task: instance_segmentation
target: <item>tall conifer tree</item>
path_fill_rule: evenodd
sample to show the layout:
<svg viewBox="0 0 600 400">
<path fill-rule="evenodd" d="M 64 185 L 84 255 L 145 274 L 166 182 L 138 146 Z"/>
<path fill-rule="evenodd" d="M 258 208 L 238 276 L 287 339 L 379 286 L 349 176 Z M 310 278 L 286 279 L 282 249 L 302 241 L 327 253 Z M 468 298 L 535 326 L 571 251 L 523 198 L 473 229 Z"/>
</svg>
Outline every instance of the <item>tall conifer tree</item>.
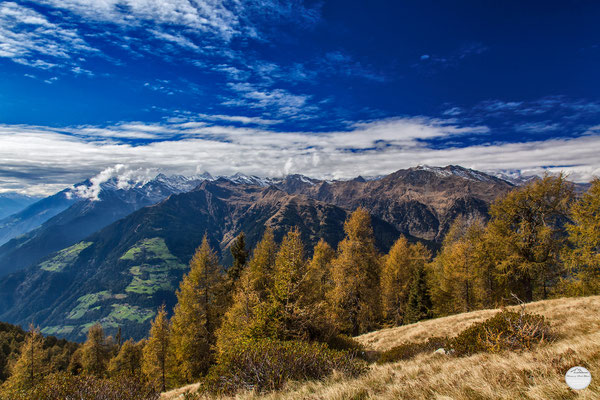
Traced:
<svg viewBox="0 0 600 400">
<path fill-rule="evenodd" d="M 215 342 L 215 331 L 219 325 L 223 306 L 220 302 L 221 285 L 223 280 L 217 256 L 209 246 L 206 234 L 201 245 L 196 251 L 190 263 L 190 271 L 184 277 L 177 292 L 178 303 L 175 307 L 172 321 L 172 338 L 179 376 L 183 382 L 190 382 L 200 377 L 207 371 L 213 360 L 212 347 Z"/>
<path fill-rule="evenodd" d="M 546 298 L 549 294 L 550 286 L 554 285 L 564 270 L 560 255 L 566 240 L 563 228 L 568 219 L 569 206 L 573 198 L 573 186 L 561 175 L 556 177 L 547 176 L 509 193 L 504 197 L 496 201 L 490 208 L 491 221 L 488 225 L 489 237 L 493 244 L 496 255 L 498 275 L 504 285 L 506 298 L 513 293 L 528 302 L 538 298 Z"/>
<path fill-rule="evenodd" d="M 483 293 L 483 282 L 481 268 L 481 258 L 477 256 L 477 242 L 481 239 L 480 235 L 481 231 L 478 223 L 471 222 L 459 216 L 451 226 L 444 240 L 442 248 L 430 266 L 431 270 L 431 277 L 433 281 L 431 293 L 436 316 L 471 311 L 481 306 L 481 297 Z"/>
<path fill-rule="evenodd" d="M 142 355 L 142 351 L 144 344 L 143 342 L 137 343 L 130 339 L 121 344 L 118 354 L 110 360 L 108 368 L 109 376 L 114 377 L 124 376 L 137 377 L 141 375 Z"/>
<path fill-rule="evenodd" d="M 236 343 L 249 339 L 266 336 L 266 326 L 269 322 L 269 307 L 270 293 L 273 282 L 273 272 L 277 250 L 272 229 L 267 228 L 261 240 L 255 248 L 248 266 L 244 269 L 237 284 L 231 307 L 225 314 L 221 328 L 217 331 L 217 348 L 220 353 L 224 353 L 234 347 Z"/>
<path fill-rule="evenodd" d="M 346 237 L 338 246 L 338 254 L 332 264 L 332 274 L 334 286 L 330 294 L 332 311 L 340 329 L 353 335 L 357 335 L 376 328 L 381 314 L 379 287 L 379 257 L 375 248 L 373 233 L 369 214 L 365 209 L 359 208 L 350 215 L 344 225 Z"/>
<path fill-rule="evenodd" d="M 381 291 L 383 318 L 388 324 L 399 325 L 403 323 L 405 319 L 406 308 L 409 298 L 409 294 L 415 278 L 419 269 L 423 269 L 430 256 L 429 251 L 421 244 L 410 244 L 405 237 L 400 237 L 394 244 L 387 255 L 383 258 L 381 276 Z"/>
<path fill-rule="evenodd" d="M 413 272 L 414 276 L 411 280 L 411 284 L 405 311 L 404 316 L 404 323 L 408 324 L 432 317 L 432 303 L 427 282 L 425 268 L 422 266 L 417 266 Z"/>
<path fill-rule="evenodd" d="M 164 305 L 158 310 L 157 315 L 152 323 L 149 337 L 143 348 L 142 365 L 143 373 L 153 382 L 157 382 L 162 392 L 171 385 L 174 363 L 174 355 L 171 340 L 171 328 Z"/>
<path fill-rule="evenodd" d="M 569 214 L 572 221 L 567 227 L 572 250 L 565 249 L 563 256 L 569 269 L 573 274 L 575 278 L 570 284 L 566 294 L 584 296 L 600 294 L 600 179 L 596 178 L 592 182 L 590 188 L 572 206 Z"/>
<path fill-rule="evenodd" d="M 299 230 L 295 227 L 284 237 L 277 255 L 274 270 L 274 283 L 271 291 L 270 308 L 271 318 L 273 322 L 272 337 L 284 340 L 317 340 L 326 341 L 332 334 L 331 328 L 326 319 L 324 303 L 312 281 L 309 272 L 308 264 L 304 257 L 304 247 Z"/>
<path fill-rule="evenodd" d="M 49 371 L 45 358 L 45 352 L 43 348 L 43 338 L 39 330 L 30 324 L 29 331 L 21 348 L 21 353 L 11 370 L 11 375 L 5 384 L 10 390 L 25 390 L 33 388 L 40 383 Z"/>
<path fill-rule="evenodd" d="M 113 345 L 106 339 L 103 329 L 101 325 L 98 323 L 89 328 L 87 339 L 81 349 L 81 364 L 83 369 L 83 373 L 100 377 L 105 376 L 107 371 L 108 363 L 110 359 Z"/>
<path fill-rule="evenodd" d="M 244 232 L 241 232 L 230 247 L 230 251 L 232 255 L 233 259 L 232 265 L 227 272 L 228 278 L 232 284 L 232 287 L 236 283 L 240 276 L 247 263 L 249 254 L 248 250 L 246 248 L 245 236 Z"/>
<path fill-rule="evenodd" d="M 312 260 L 310 262 L 308 268 L 309 277 L 316 293 L 320 298 L 321 300 L 325 300 L 327 294 L 333 287 L 333 282 L 331 272 L 331 263 L 335 256 L 335 251 L 322 238 L 314 248 Z"/>
</svg>

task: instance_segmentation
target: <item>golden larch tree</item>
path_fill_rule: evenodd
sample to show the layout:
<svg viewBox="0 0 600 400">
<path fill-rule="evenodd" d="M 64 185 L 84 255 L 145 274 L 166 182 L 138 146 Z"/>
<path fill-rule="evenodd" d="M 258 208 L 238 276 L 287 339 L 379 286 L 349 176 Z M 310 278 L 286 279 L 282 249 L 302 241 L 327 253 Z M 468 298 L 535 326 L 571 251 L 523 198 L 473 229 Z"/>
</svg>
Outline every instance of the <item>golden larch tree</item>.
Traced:
<svg viewBox="0 0 600 400">
<path fill-rule="evenodd" d="M 498 277 L 503 284 L 506 296 L 513 293 L 523 300 L 529 302 L 537 298 L 543 299 L 548 297 L 550 290 L 564 270 L 560 255 L 566 241 L 564 226 L 568 219 L 569 206 L 573 199 L 573 187 L 562 174 L 554 177 L 548 175 L 521 188 L 512 191 L 492 204 L 490 211 L 491 219 L 488 225 L 488 234 L 496 253 Z"/>
<path fill-rule="evenodd" d="M 38 385 L 49 372 L 49 368 L 45 359 L 46 352 L 43 348 L 43 337 L 40 332 L 40 330 L 32 325 L 30 325 L 29 330 L 21 348 L 21 352 L 19 357 L 11 369 L 11 374 L 5 385 L 7 389 L 17 391 L 30 389 Z"/>
<path fill-rule="evenodd" d="M 266 336 L 266 326 L 270 323 L 268 314 L 271 288 L 273 283 L 273 272 L 277 248 L 272 230 L 267 228 L 261 240 L 255 248 L 248 265 L 242 272 L 236 285 L 231 307 L 227 311 L 224 316 L 222 325 L 217 332 L 217 349 L 219 354 L 225 353 L 241 341 Z"/>
<path fill-rule="evenodd" d="M 174 355 L 173 348 L 171 344 L 171 326 L 164 305 L 159 308 L 156 318 L 152 322 L 149 337 L 144 345 L 142 353 L 142 371 L 150 381 L 156 383 L 160 387 L 161 391 L 165 391 L 173 382 Z"/>
<path fill-rule="evenodd" d="M 600 179 L 596 178 L 592 182 L 588 190 L 572 206 L 569 213 L 572 223 L 567 225 L 571 249 L 565 249 L 563 256 L 570 271 L 574 275 L 574 280 L 570 282 L 567 294 L 572 295 L 587 296 L 600 294 Z"/>
<path fill-rule="evenodd" d="M 184 277 L 176 294 L 178 302 L 174 309 L 172 320 L 172 343 L 175 355 L 179 377 L 182 382 L 191 382 L 206 373 L 213 360 L 212 346 L 215 342 L 215 331 L 219 325 L 223 306 L 220 302 L 222 291 L 220 286 L 223 281 L 222 269 L 219 264 L 217 254 L 211 249 L 206 235 L 190 262 L 190 270 Z"/>
<path fill-rule="evenodd" d="M 81 365 L 84 374 L 93 375 L 98 377 L 102 377 L 106 375 L 109 360 L 113 349 L 113 345 L 105 336 L 102 326 L 98 322 L 89 329 L 86 342 L 84 344 L 81 348 Z"/>
<path fill-rule="evenodd" d="M 108 368 L 108 372 L 109 376 L 114 377 L 123 376 L 136 377 L 141 375 L 142 355 L 142 350 L 145 342 L 136 343 L 133 339 L 129 339 L 122 344 L 117 355 L 110 360 Z"/>
<path fill-rule="evenodd" d="M 274 267 L 273 282 L 270 299 L 269 319 L 273 326 L 271 337 L 284 340 L 315 340 L 326 341 L 332 334 L 330 326 L 327 322 L 324 301 L 320 298 L 318 289 L 310 278 L 308 264 L 304 256 L 304 247 L 299 229 L 294 228 L 285 236 L 278 251 Z"/>
<path fill-rule="evenodd" d="M 346 236 L 339 244 L 337 254 L 332 263 L 332 276 L 334 285 L 329 295 L 333 315 L 340 330 L 353 335 L 357 335 L 376 328 L 380 319 L 381 312 L 379 288 L 379 256 L 375 248 L 373 232 L 369 213 L 363 208 L 359 208 L 349 216 L 344 225 Z"/>
<path fill-rule="evenodd" d="M 381 288 L 382 310 L 384 321 L 389 324 L 394 325 L 399 325 L 403 323 L 410 291 L 414 280 L 418 276 L 419 270 L 424 268 L 430 257 L 429 251 L 421 244 L 410 244 L 404 236 L 401 236 L 394 244 L 387 255 L 383 259 L 381 273 Z"/>
</svg>

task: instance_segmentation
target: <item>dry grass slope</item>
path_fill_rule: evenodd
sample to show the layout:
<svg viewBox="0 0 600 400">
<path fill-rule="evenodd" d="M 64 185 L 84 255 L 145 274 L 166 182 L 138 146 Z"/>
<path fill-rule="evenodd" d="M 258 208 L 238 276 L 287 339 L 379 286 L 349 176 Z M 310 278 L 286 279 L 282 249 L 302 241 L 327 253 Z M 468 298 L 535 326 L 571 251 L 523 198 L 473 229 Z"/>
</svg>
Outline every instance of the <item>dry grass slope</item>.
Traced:
<svg viewBox="0 0 600 400">
<path fill-rule="evenodd" d="M 235 399 L 259 399 L 263 400 L 306 399 L 340 400 L 345 399 L 434 399 L 438 400 L 533 399 L 600 399 L 600 295 L 595 297 L 548 300 L 526 305 L 526 311 L 544 315 L 550 322 L 558 337 L 553 343 L 547 344 L 532 352 L 489 354 L 478 354 L 470 357 L 458 358 L 432 354 L 424 354 L 410 360 L 384 365 L 373 365 L 368 373 L 357 379 L 348 379 L 335 375 L 324 381 L 288 385 L 286 390 L 265 395 L 256 395 L 252 393 L 240 393 Z M 375 350 L 385 350 L 407 341 L 424 341 L 433 336 L 453 336 L 474 322 L 481 321 L 495 314 L 499 310 L 483 310 L 365 334 L 356 339 Z M 591 371 L 593 382 L 585 391 L 574 391 L 568 388 L 564 381 L 564 374 L 571 366 L 583 365 Z M 181 398 L 182 389 L 163 394 L 162 400 Z"/>
</svg>

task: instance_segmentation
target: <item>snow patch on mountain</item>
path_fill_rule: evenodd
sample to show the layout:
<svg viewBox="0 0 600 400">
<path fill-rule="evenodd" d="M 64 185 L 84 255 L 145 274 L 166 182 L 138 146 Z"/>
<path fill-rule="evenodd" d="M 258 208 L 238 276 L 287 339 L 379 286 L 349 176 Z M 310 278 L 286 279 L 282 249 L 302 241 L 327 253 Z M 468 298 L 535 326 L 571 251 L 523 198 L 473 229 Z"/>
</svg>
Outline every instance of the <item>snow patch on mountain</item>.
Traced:
<svg viewBox="0 0 600 400">
<path fill-rule="evenodd" d="M 440 177 L 444 177 L 457 176 L 468 180 L 486 182 L 494 181 L 494 177 L 485 173 L 455 165 L 451 165 L 444 167 L 436 167 L 425 165 L 420 165 L 410 169 L 417 170 L 428 171 L 433 173 Z"/>
</svg>

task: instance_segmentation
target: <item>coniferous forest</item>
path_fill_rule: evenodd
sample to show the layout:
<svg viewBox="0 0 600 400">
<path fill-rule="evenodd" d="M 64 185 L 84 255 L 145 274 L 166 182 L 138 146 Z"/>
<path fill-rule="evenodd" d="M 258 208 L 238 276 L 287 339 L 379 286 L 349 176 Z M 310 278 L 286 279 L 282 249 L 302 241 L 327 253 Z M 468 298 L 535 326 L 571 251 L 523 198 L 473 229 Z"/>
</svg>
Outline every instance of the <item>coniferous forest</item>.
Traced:
<svg viewBox="0 0 600 400">
<path fill-rule="evenodd" d="M 83 345 L 43 336 L 34 325 L 27 332 L 7 324 L 0 325 L 0 399 L 57 399 L 61 398 L 144 399 L 158 398 L 160 392 L 198 381 L 200 394 L 232 394 L 239 390 L 270 391 L 282 388 L 289 381 L 319 380 L 335 372 L 348 376 L 358 376 L 366 371 L 370 362 L 399 358 L 422 350 L 406 347 L 384 355 L 369 351 L 352 337 L 372 331 L 460 313 L 560 297 L 600 295 L 600 180 L 595 179 L 584 193 L 577 193 L 571 183 L 562 176 L 547 176 L 512 191 L 492 203 L 488 220 L 456 218 L 439 249 L 432 249 L 401 236 L 385 255 L 376 249 L 370 214 L 363 208 L 356 209 L 344 223 L 344 238 L 335 249 L 322 239 L 309 254 L 298 230 L 292 228 L 279 244 L 269 228 L 254 249 L 248 249 L 242 232 L 231 247 L 232 265 L 225 270 L 206 238 L 199 244 L 176 294 L 178 302 L 171 311 L 163 305 L 157 312 L 146 338 L 138 342 L 117 335 L 107 337 L 99 324 L 92 326 Z M 480 335 L 498 328 L 504 322 L 525 321 L 530 333 L 519 332 L 528 344 L 548 327 L 534 315 L 518 316 L 507 311 L 505 316 L 464 334 Z M 443 346 L 466 354 L 487 349 L 470 347 L 474 342 L 461 334 L 454 342 L 441 338 L 428 344 L 427 350 Z"/>
</svg>

